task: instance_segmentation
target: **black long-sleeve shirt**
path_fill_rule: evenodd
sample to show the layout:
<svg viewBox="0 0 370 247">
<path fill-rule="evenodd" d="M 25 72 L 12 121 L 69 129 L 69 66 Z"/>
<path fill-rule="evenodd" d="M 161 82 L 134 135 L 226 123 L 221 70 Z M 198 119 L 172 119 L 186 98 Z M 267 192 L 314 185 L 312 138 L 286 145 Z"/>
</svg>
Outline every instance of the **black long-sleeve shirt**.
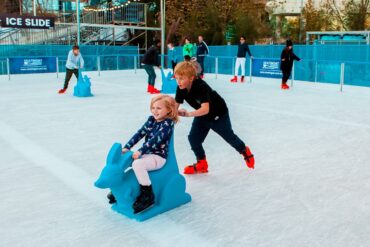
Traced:
<svg viewBox="0 0 370 247">
<path fill-rule="evenodd" d="M 144 55 L 143 60 L 142 58 L 142 63 L 148 65 L 158 66 L 160 65 L 158 55 L 159 55 L 158 48 L 155 46 L 151 46 Z"/>
<path fill-rule="evenodd" d="M 197 45 L 197 50 L 196 55 L 199 56 L 207 56 L 205 55 L 209 54 L 209 50 L 207 44 L 203 41 Z"/>
<path fill-rule="evenodd" d="M 244 43 L 243 44 L 239 44 L 238 47 L 237 57 L 242 57 L 242 58 L 246 57 L 246 53 L 248 52 L 249 56 L 253 56 L 252 55 L 249 48 L 248 44 Z"/>
<path fill-rule="evenodd" d="M 294 50 L 290 50 L 286 48 L 282 51 L 281 56 L 281 60 L 280 69 L 283 71 L 291 71 L 293 64 L 293 60 L 301 61 L 300 60 L 300 58 L 295 55 L 293 51 Z"/>
</svg>

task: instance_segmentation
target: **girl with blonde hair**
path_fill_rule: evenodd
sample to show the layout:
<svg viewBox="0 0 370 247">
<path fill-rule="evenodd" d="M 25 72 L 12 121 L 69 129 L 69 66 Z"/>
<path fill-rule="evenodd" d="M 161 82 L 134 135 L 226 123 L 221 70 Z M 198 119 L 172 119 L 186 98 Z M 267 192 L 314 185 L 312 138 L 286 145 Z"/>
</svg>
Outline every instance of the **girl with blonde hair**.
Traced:
<svg viewBox="0 0 370 247">
<path fill-rule="evenodd" d="M 134 160 L 132 166 L 134 172 L 140 185 L 140 193 L 133 204 L 134 214 L 141 212 L 154 204 L 154 195 L 148 172 L 161 169 L 165 165 L 168 155 L 169 145 L 174 128 L 175 123 L 178 121 L 178 113 L 175 100 L 169 96 L 160 94 L 152 98 L 150 105 L 151 115 L 144 124 L 127 143 L 122 150 L 123 154 L 128 151 L 143 138 L 145 137 L 144 143 L 132 156 Z M 115 202 L 114 196 L 110 193 L 108 196 L 110 203 Z"/>
</svg>

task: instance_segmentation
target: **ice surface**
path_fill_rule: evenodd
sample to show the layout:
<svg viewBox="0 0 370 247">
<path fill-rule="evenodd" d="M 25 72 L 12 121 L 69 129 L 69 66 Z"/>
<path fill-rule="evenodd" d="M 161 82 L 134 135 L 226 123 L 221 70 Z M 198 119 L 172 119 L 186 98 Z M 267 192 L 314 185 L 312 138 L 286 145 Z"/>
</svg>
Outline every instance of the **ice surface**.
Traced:
<svg viewBox="0 0 370 247">
<path fill-rule="evenodd" d="M 278 80 L 253 78 L 253 83 L 231 84 L 228 76 L 219 75 L 217 81 L 214 75 L 206 74 L 206 81 L 223 96 L 228 104 L 234 130 L 250 147 L 256 158 L 256 170 L 247 170 L 242 157 L 216 134 L 211 132 L 204 144 L 210 166 L 208 175 L 186 176 L 187 190 L 192 196 L 192 202 L 141 224 L 113 212 L 105 199 L 106 192 L 92 186 L 105 163 L 106 156 L 113 142 L 125 143 L 147 118 L 151 95 L 145 93 L 147 76 L 139 69 L 136 75 L 133 71 L 103 71 L 100 77 L 94 72 L 86 73 L 91 77 L 93 98 L 77 98 L 72 96 L 74 81 L 65 95 L 57 95 L 65 77 L 61 73 L 58 80 L 54 74 L 16 75 L 9 80 L 6 76 L 0 77 L 0 246 L 245 246 L 370 246 L 370 88 L 344 86 L 344 92 L 339 92 L 339 85 L 296 82 L 290 91 L 281 91 Z M 183 117 L 175 129 L 175 147 L 180 169 L 195 161 L 187 139 L 192 119 Z M 161 74 L 157 70 L 158 82 Z"/>
</svg>

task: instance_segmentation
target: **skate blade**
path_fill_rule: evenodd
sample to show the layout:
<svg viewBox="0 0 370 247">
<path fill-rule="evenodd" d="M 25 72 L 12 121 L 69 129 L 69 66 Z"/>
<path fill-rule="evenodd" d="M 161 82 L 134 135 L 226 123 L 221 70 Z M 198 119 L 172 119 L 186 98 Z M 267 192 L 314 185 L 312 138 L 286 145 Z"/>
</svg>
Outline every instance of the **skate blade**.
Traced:
<svg viewBox="0 0 370 247">
<path fill-rule="evenodd" d="M 138 214 L 146 211 L 154 206 L 154 202 L 152 205 L 148 206 L 148 207 L 143 209 L 140 211 L 134 211 L 134 214 Z"/>
</svg>

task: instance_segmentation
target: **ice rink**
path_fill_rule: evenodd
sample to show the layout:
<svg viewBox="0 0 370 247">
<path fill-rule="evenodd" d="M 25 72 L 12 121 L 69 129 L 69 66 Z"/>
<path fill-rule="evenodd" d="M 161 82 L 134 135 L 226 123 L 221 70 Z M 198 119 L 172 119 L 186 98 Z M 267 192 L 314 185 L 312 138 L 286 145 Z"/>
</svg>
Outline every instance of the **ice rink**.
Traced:
<svg viewBox="0 0 370 247">
<path fill-rule="evenodd" d="M 105 163 L 107 153 L 114 142 L 125 143 L 148 118 L 151 95 L 146 93 L 146 73 L 139 69 L 136 74 L 132 71 L 103 71 L 99 77 L 96 72 L 86 73 L 91 77 L 93 98 L 73 98 L 74 78 L 66 95 L 57 95 L 65 75 L 45 74 L 17 75 L 8 80 L 7 76 L 0 76 L 0 197 L 0 246 L 98 246 L 138 246 L 142 247 L 165 246 L 251 246 L 255 247 L 300 246 L 351 247 L 370 246 L 370 88 L 345 86 L 343 92 L 339 92 L 339 85 L 306 83 L 295 81 L 292 90 L 282 92 L 279 80 L 254 78 L 252 83 L 230 84 L 230 76 L 206 74 L 205 80 L 227 101 L 234 130 L 250 147 L 256 158 L 255 170 L 248 170 L 241 156 L 216 134 L 211 131 L 204 144 L 210 168 L 208 174 L 186 176 L 187 190 L 192 196 L 192 202 L 144 222 L 136 222 L 112 211 L 105 196 L 108 191 L 97 189 L 93 185 Z M 175 148 L 180 170 L 195 160 L 187 140 L 192 118 L 181 118 L 175 129 Z M 161 75 L 157 70 L 157 85 Z"/>
</svg>

